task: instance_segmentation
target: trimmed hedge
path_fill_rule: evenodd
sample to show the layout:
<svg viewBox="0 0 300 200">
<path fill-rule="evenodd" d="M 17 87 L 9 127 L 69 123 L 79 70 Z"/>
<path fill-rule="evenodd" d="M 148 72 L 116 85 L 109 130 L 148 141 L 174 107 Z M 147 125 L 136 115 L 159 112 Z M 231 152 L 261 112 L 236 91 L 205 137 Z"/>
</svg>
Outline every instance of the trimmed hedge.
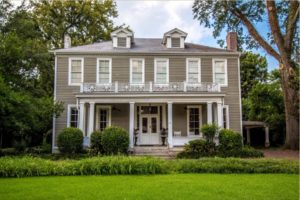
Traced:
<svg viewBox="0 0 300 200">
<path fill-rule="evenodd" d="M 119 156 L 97 157 L 87 158 L 79 160 L 73 160 L 53 161 L 35 157 L 27 156 L 23 157 L 4 157 L 0 158 L 0 177 L 18 177 L 41 176 L 59 176 L 82 175 L 102 175 L 135 174 L 156 174 L 179 173 L 288 173 L 299 174 L 299 164 L 297 161 L 283 160 L 254 159 L 249 160 L 234 158 L 205 158 L 194 160 L 173 160 L 169 161 L 150 157 L 133 157 Z"/>
<path fill-rule="evenodd" d="M 103 130 L 101 138 L 101 143 L 105 154 L 110 155 L 127 154 L 129 143 L 129 136 L 126 130 L 122 128 L 118 127 L 110 126 L 112 127 L 107 127 L 107 128 Z"/>
<path fill-rule="evenodd" d="M 94 131 L 93 133 L 92 131 L 91 138 L 91 148 L 92 154 L 99 154 L 103 153 L 103 147 L 101 142 L 102 134 L 100 131 Z"/>
<path fill-rule="evenodd" d="M 238 133 L 230 129 L 221 129 L 219 133 L 219 147 L 218 145 L 219 150 L 221 153 L 225 153 L 229 151 L 232 151 L 241 150 L 243 146 L 242 141 L 242 136 Z"/>
<path fill-rule="evenodd" d="M 77 153 L 82 152 L 83 146 L 82 147 L 83 141 L 83 134 L 81 130 L 77 128 L 69 127 L 68 128 L 64 128 L 59 134 L 57 140 L 57 145 L 61 153 Z"/>
<path fill-rule="evenodd" d="M 189 142 L 188 144 L 184 146 L 184 150 L 181 152 L 177 154 L 177 158 L 191 158 L 195 159 L 203 157 L 215 156 L 217 152 L 216 151 L 216 147 L 215 143 L 206 141 L 204 140 L 199 139 L 190 141 Z"/>
</svg>

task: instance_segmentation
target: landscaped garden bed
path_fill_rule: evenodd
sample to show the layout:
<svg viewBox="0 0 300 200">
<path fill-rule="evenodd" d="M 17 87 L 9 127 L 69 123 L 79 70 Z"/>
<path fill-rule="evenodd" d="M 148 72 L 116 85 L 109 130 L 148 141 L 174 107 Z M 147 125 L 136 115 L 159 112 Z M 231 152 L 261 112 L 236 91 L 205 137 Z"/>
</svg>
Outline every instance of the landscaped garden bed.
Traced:
<svg viewBox="0 0 300 200">
<path fill-rule="evenodd" d="M 108 175 L 131 174 L 160 174 L 183 173 L 280 173 L 299 174 L 299 164 L 297 161 L 283 160 L 257 159 L 222 158 L 213 158 L 165 160 L 149 157 L 110 156 L 85 158 L 77 160 L 69 159 L 55 161 L 36 157 L 25 156 L 23 157 L 4 157 L 0 158 L 0 177 L 19 177 L 42 176 L 59 176 L 82 175 Z"/>
</svg>

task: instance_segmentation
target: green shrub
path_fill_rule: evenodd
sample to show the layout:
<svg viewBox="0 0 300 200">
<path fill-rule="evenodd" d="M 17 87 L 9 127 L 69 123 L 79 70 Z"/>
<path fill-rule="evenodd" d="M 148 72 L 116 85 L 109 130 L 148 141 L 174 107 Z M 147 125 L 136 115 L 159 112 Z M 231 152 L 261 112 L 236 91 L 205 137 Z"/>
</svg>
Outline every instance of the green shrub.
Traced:
<svg viewBox="0 0 300 200">
<path fill-rule="evenodd" d="M 78 153 L 82 151 L 83 138 L 83 134 L 81 130 L 77 128 L 69 127 L 67 128 L 65 128 L 59 133 L 57 141 L 58 149 L 59 147 L 60 152 L 65 153 Z"/>
<path fill-rule="evenodd" d="M 242 138 L 240 134 L 230 129 L 221 129 L 219 133 L 219 149 L 220 153 L 225 153 L 231 151 L 241 150 L 242 148 Z"/>
<path fill-rule="evenodd" d="M 117 127 L 107 127 L 102 133 L 102 137 L 101 141 L 103 149 L 105 154 L 109 155 L 126 154 L 127 154 L 127 152 L 129 144 L 129 138 L 128 134 L 123 128 Z"/>
<path fill-rule="evenodd" d="M 229 151 L 225 153 L 223 153 L 219 156 L 228 157 L 234 157 L 247 158 L 264 157 L 263 152 L 257 150 L 251 147 L 247 146 L 245 147 L 241 148 L 243 149 Z"/>
<path fill-rule="evenodd" d="M 219 128 L 216 124 L 212 123 L 213 124 L 205 124 L 201 127 L 201 131 L 206 140 L 210 142 L 213 142 L 213 140 L 219 129 Z"/>
<path fill-rule="evenodd" d="M 129 174 L 155 174 L 178 173 L 288 173 L 299 174 L 299 161 L 283 160 L 257 159 L 222 158 L 205 158 L 190 160 L 183 159 L 181 160 L 165 160 L 149 157 L 137 157 L 115 156 L 84 158 L 79 160 L 73 160 L 69 159 L 56 161 L 29 156 L 21 157 L 13 156 L 15 157 L 0 157 L 0 177 L 19 177 L 42 176 L 63 176 L 86 175 L 106 175 Z"/>
<path fill-rule="evenodd" d="M 94 131 L 91 135 L 91 150 L 93 154 L 99 154 L 103 153 L 103 149 L 101 141 L 102 135 L 103 134 L 99 131 Z"/>
<path fill-rule="evenodd" d="M 177 153 L 177 158 L 197 158 L 213 156 L 216 154 L 216 147 L 214 143 L 212 142 L 202 140 L 198 139 L 199 140 L 194 140 L 190 141 L 186 146 L 185 144 L 184 150 L 178 154 Z"/>
</svg>

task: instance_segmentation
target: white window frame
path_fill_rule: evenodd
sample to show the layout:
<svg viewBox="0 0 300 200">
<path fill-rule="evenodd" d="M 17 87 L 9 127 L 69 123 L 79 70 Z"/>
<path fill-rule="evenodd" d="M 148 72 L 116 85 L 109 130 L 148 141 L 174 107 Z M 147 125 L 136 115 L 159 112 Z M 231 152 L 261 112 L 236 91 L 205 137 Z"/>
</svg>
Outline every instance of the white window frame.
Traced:
<svg viewBox="0 0 300 200">
<path fill-rule="evenodd" d="M 168 85 L 169 83 L 169 59 L 167 58 L 155 58 L 154 61 L 154 83 L 157 85 Z M 167 72 L 166 83 L 157 83 L 157 61 L 166 61 L 167 65 L 166 68 Z"/>
<path fill-rule="evenodd" d="M 226 128 L 229 129 L 230 128 L 229 123 L 230 125 L 229 120 L 229 105 L 223 105 L 223 110 L 225 107 L 225 113 L 226 111 L 225 115 L 226 113 Z M 224 111 L 223 114 L 224 116 Z"/>
<path fill-rule="evenodd" d="M 71 86 L 79 86 L 83 83 L 84 79 L 84 58 L 80 57 L 71 57 L 69 58 L 68 71 L 68 85 Z M 71 64 L 73 60 L 80 60 L 81 62 L 81 83 L 72 83 L 71 78 Z"/>
<path fill-rule="evenodd" d="M 71 123 L 70 125 L 71 121 L 71 110 L 72 108 L 76 108 L 78 113 L 77 121 L 78 119 L 77 124 L 77 129 L 79 125 L 79 110 L 76 104 L 68 104 L 67 117 L 67 127 L 70 127 Z"/>
<path fill-rule="evenodd" d="M 186 58 L 186 83 L 189 84 L 196 84 L 194 83 L 190 83 L 188 79 L 188 73 L 189 71 L 188 72 L 189 66 L 189 61 L 197 61 L 198 63 L 198 83 L 201 83 L 201 59 L 199 58 Z"/>
<path fill-rule="evenodd" d="M 143 58 L 130 58 L 130 84 L 134 85 L 138 85 L 146 83 L 145 82 L 145 59 Z M 133 60 L 141 60 L 142 62 L 142 83 L 133 83 L 132 80 L 132 66 Z"/>
<path fill-rule="evenodd" d="M 96 77 L 97 81 L 96 79 L 97 84 L 104 84 L 102 85 L 111 84 L 112 82 L 112 59 L 110 58 L 97 58 L 97 70 L 96 68 L 97 73 Z M 99 70 L 100 64 L 99 66 L 99 61 L 103 61 L 101 60 L 105 61 L 109 61 L 109 83 L 100 83 L 99 80 Z"/>
<path fill-rule="evenodd" d="M 100 130 L 99 122 L 100 118 L 99 120 L 100 109 L 108 109 L 108 123 L 107 127 L 111 126 L 111 121 L 112 115 L 111 117 L 112 112 L 112 108 L 111 105 L 96 105 L 96 130 Z"/>
<path fill-rule="evenodd" d="M 202 106 L 200 105 L 195 105 L 191 106 L 187 106 L 187 136 L 194 136 L 198 137 L 196 136 L 202 137 L 202 134 L 200 130 L 202 126 Z M 191 135 L 189 129 L 189 125 L 190 119 L 189 121 L 190 108 L 198 108 L 199 110 L 199 135 Z"/>
<path fill-rule="evenodd" d="M 226 87 L 228 86 L 228 78 L 227 63 L 227 59 L 221 58 L 215 58 L 213 59 L 212 60 L 212 69 L 213 83 L 217 83 L 215 81 L 215 62 L 218 61 L 223 61 L 225 64 L 225 83 L 223 84 L 218 83 L 221 85 L 219 86 Z"/>
</svg>

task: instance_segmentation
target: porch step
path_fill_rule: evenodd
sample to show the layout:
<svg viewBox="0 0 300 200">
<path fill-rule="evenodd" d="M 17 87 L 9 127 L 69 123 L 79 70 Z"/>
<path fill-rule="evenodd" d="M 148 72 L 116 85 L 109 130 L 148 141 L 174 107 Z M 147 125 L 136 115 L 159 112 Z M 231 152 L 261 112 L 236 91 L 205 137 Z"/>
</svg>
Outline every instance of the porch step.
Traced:
<svg viewBox="0 0 300 200">
<path fill-rule="evenodd" d="M 162 146 L 136 146 L 138 147 L 134 147 L 133 155 L 136 156 L 150 156 L 162 158 L 169 159 L 175 158 L 177 154 L 178 153 L 183 149 L 181 148 L 170 148 Z"/>
</svg>

